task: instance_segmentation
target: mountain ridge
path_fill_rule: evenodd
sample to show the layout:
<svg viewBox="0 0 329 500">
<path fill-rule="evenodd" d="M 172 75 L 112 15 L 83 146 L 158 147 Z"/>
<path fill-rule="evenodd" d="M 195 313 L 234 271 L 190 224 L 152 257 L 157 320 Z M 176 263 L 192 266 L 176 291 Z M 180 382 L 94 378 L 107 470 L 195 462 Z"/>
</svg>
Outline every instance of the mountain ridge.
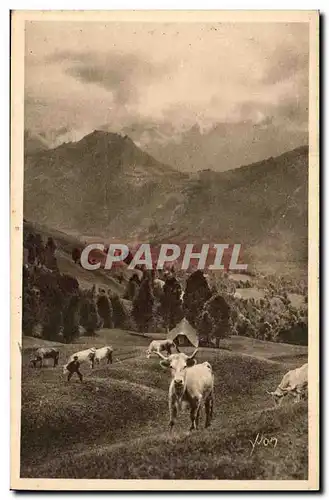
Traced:
<svg viewBox="0 0 329 500">
<path fill-rule="evenodd" d="M 279 156 L 223 172 L 216 172 L 210 169 L 202 169 L 191 175 L 179 171 L 168 165 L 163 164 L 139 148 L 128 136 L 96 130 L 77 142 L 62 144 L 56 148 L 25 155 L 24 215 L 28 218 L 55 228 L 109 238 L 124 238 L 137 241 L 208 242 L 240 243 L 257 258 L 287 258 L 298 261 L 307 259 L 307 224 L 308 146 L 302 146 Z"/>
</svg>

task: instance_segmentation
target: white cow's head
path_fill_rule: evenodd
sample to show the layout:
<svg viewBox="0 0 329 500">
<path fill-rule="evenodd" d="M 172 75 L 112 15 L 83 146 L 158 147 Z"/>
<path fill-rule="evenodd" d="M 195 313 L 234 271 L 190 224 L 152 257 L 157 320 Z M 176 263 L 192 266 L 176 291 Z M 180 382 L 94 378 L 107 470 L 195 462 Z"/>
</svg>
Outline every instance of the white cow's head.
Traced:
<svg viewBox="0 0 329 500">
<path fill-rule="evenodd" d="M 38 359 L 36 355 L 31 355 L 30 358 L 29 362 L 29 366 L 33 367 L 35 368 L 36 366 L 36 362 L 37 364 Z"/>
<path fill-rule="evenodd" d="M 177 392 L 183 392 L 185 389 L 186 369 L 196 364 L 196 360 L 195 357 L 199 349 L 195 349 L 195 350 L 190 357 L 184 353 L 173 354 L 167 357 L 158 352 L 157 355 L 162 358 L 160 365 L 164 368 L 170 368 L 175 390 Z"/>
<path fill-rule="evenodd" d="M 272 396 L 276 405 L 281 403 L 283 396 L 284 398 L 285 392 L 279 387 L 274 391 L 266 391 L 267 393 L 268 394 Z"/>
</svg>

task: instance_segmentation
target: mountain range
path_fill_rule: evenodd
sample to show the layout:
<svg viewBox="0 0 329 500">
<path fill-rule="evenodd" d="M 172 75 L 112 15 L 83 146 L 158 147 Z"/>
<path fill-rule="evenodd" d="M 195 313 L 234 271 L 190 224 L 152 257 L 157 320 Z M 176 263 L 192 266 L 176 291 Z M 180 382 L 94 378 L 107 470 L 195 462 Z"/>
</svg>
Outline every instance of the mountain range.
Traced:
<svg viewBox="0 0 329 500">
<path fill-rule="evenodd" d="M 41 139 L 38 149 L 25 146 L 24 217 L 60 230 L 91 238 L 95 237 L 126 242 L 181 242 L 240 243 L 251 260 L 305 263 L 307 259 L 308 177 L 308 146 L 303 146 L 276 157 L 271 157 L 259 162 L 222 172 L 205 169 L 192 173 L 183 172 L 157 160 L 137 146 L 130 137 L 97 129 L 77 142 L 65 143 L 53 149 L 45 149 Z"/>
</svg>

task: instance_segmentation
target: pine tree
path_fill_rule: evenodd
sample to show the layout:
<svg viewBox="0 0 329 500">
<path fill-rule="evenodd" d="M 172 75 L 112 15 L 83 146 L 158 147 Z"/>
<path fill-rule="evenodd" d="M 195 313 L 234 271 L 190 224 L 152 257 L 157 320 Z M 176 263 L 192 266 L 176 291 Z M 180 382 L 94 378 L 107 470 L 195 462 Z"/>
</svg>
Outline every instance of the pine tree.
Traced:
<svg viewBox="0 0 329 500">
<path fill-rule="evenodd" d="M 147 275 L 142 281 L 142 282 L 137 296 L 133 302 L 133 307 L 132 314 L 135 321 L 137 325 L 139 331 L 143 332 L 147 331 L 150 322 L 152 317 L 152 310 L 154 302 L 154 297 L 151 284 L 153 278 Z"/>
<path fill-rule="evenodd" d="M 207 315 L 208 319 L 212 325 L 210 333 L 209 331 L 209 337 L 215 340 L 217 348 L 219 345 L 220 339 L 224 338 L 228 335 L 229 331 L 230 308 L 223 296 L 217 294 L 212 297 L 204 304 L 203 313 Z"/>
<path fill-rule="evenodd" d="M 87 334 L 93 336 L 95 335 L 100 323 L 96 305 L 94 300 L 87 296 L 84 296 L 81 301 L 80 314 L 80 323 L 85 329 Z"/>
<path fill-rule="evenodd" d="M 211 297 L 211 292 L 208 283 L 201 270 L 197 270 L 190 275 L 187 281 L 186 286 L 184 297 L 183 308 L 184 313 L 186 318 L 193 327 L 197 328 L 198 317 L 201 313 L 204 305 L 207 300 Z"/>
<path fill-rule="evenodd" d="M 49 237 L 46 244 L 44 253 L 45 259 L 45 264 L 47 268 L 53 270 L 57 270 L 58 268 L 57 264 L 57 260 L 55 256 L 55 252 L 57 247 L 52 237 Z"/>
<path fill-rule="evenodd" d="M 37 262 L 39 265 L 43 265 L 45 262 L 45 247 L 41 236 L 38 232 L 37 234 L 35 234 L 34 242 L 35 250 L 35 255 Z"/>
<path fill-rule="evenodd" d="M 135 273 L 129 280 L 127 286 L 124 296 L 124 298 L 128 300 L 133 301 L 137 295 L 139 290 L 140 282 L 138 277 Z"/>
<path fill-rule="evenodd" d="M 200 335 L 199 340 L 201 345 L 209 346 L 212 338 L 213 323 L 209 314 L 206 310 L 201 315 L 201 316 L 198 323 L 198 330 Z"/>
<path fill-rule="evenodd" d="M 120 328 L 122 329 L 129 328 L 130 325 L 129 318 L 128 314 L 119 296 L 115 294 L 111 297 L 111 301 L 113 310 L 113 322 L 114 328 Z"/>
<path fill-rule="evenodd" d="M 102 320 L 104 329 L 105 328 L 113 328 L 113 309 L 111 303 L 108 298 L 105 294 L 103 294 L 98 297 L 97 302 L 97 308 L 98 314 Z"/>
<path fill-rule="evenodd" d="M 183 315 L 181 296 L 182 290 L 180 285 L 178 281 L 173 275 L 167 278 L 163 287 L 163 294 L 161 298 L 161 311 L 165 324 L 165 326 L 171 330 L 176 326 L 179 321 L 183 318 L 184 314 Z"/>
<path fill-rule="evenodd" d="M 33 327 L 38 323 L 39 319 L 39 307 L 38 298 L 29 285 L 25 285 L 27 286 L 23 286 L 22 303 L 22 330 L 25 335 L 33 336 Z"/>
<path fill-rule="evenodd" d="M 63 324 L 63 317 L 62 313 L 64 302 L 64 297 L 61 291 L 55 283 L 46 290 L 42 290 L 43 296 L 42 300 L 43 304 L 42 333 L 43 338 L 51 340 L 55 340 L 59 333 Z"/>
<path fill-rule="evenodd" d="M 63 323 L 63 336 L 66 343 L 69 343 L 79 336 L 80 307 L 80 297 L 77 295 L 73 295 L 69 300 L 64 312 Z"/>
</svg>

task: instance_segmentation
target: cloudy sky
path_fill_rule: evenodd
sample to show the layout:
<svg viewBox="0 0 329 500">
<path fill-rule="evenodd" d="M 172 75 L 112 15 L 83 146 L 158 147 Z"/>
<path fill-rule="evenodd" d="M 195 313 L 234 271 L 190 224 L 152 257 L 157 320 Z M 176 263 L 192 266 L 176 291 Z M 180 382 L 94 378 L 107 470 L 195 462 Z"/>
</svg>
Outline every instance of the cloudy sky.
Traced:
<svg viewBox="0 0 329 500">
<path fill-rule="evenodd" d="M 98 127 L 116 131 L 137 127 L 140 135 L 134 139 L 143 146 L 151 136 L 143 134 L 151 125 L 158 128 L 157 140 L 172 140 L 197 123 L 203 135 L 217 124 L 252 123 L 280 127 L 283 137 L 293 133 L 296 142 L 300 134 L 302 143 L 308 128 L 308 23 L 254 23 L 217 24 L 179 23 L 97 23 L 28 21 L 26 25 L 25 104 L 25 127 L 33 132 L 46 134 L 52 141 L 77 140 Z"/>
</svg>

